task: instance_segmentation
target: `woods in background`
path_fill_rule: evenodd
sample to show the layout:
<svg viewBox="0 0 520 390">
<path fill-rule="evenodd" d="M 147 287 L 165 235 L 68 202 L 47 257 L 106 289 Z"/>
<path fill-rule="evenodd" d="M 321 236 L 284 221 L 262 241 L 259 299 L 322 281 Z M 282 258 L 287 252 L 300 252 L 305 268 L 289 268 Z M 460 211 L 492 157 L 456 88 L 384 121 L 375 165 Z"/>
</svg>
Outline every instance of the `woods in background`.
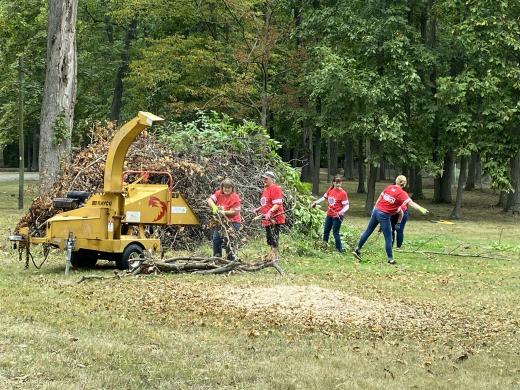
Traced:
<svg viewBox="0 0 520 390">
<path fill-rule="evenodd" d="M 375 183 L 397 171 L 409 177 L 409 189 L 418 200 L 422 197 L 422 175 L 434 176 L 434 202 L 455 202 L 452 217 L 459 218 L 463 189 L 473 190 L 478 177 L 485 173 L 502 193 L 500 206 L 520 213 L 520 127 L 518 105 L 520 70 L 520 3 L 508 0 L 495 2 L 432 0 L 387 1 L 281 0 L 153 0 L 78 0 L 76 21 L 66 17 L 61 28 L 75 28 L 77 44 L 77 93 L 73 121 L 70 111 L 41 120 L 45 90 L 48 21 L 54 4 L 43 0 L 0 1 L 0 14 L 4 23 L 0 37 L 0 164 L 16 164 L 17 70 L 18 56 L 25 56 L 26 160 L 28 169 L 38 168 L 38 149 L 56 140 L 46 130 L 59 130 L 70 119 L 69 132 L 73 146 L 88 143 L 88 128 L 99 119 L 126 120 L 140 110 L 151 111 L 171 120 L 186 121 L 196 118 L 196 109 L 222 111 L 239 121 L 249 117 L 268 129 L 270 135 L 281 143 L 280 153 L 284 159 L 302 167 L 302 179 L 313 183 L 313 190 L 318 193 L 319 167 L 328 168 L 329 178 L 341 169 L 347 179 L 359 178 L 358 192 L 367 192 L 366 210 L 371 211 L 376 196 Z M 462 171 L 456 184 L 453 175 L 455 162 Z M 459 187 L 452 194 L 452 184 Z"/>
</svg>

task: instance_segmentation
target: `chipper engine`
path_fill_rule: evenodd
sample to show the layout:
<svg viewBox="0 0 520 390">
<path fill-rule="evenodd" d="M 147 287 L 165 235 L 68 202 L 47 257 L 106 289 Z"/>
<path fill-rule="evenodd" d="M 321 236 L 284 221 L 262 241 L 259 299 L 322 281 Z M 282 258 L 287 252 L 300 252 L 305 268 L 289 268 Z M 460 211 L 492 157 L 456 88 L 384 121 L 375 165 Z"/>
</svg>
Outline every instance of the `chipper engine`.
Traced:
<svg viewBox="0 0 520 390">
<path fill-rule="evenodd" d="M 161 244 L 159 238 L 147 237 L 146 225 L 199 225 L 198 218 L 180 194 L 173 191 L 173 179 L 168 172 L 153 172 L 163 174 L 169 179 L 169 184 L 146 184 L 141 181 L 150 173 L 142 171 L 128 172 L 141 177 L 132 183 L 123 186 L 123 178 L 129 173 L 123 171 L 124 161 L 130 145 L 145 128 L 164 119 L 147 112 L 139 112 L 137 116 L 119 129 L 111 142 L 105 164 L 103 192 L 91 195 L 81 191 L 71 191 L 63 198 L 54 199 L 54 208 L 69 209 L 54 216 L 45 222 L 46 232 L 44 237 L 30 237 L 28 228 L 21 228 L 18 235 L 10 236 L 10 240 L 26 251 L 27 260 L 30 255 L 30 245 L 43 244 L 47 248 L 60 248 L 67 251 L 66 274 L 71 265 L 78 267 L 90 267 L 95 265 L 98 259 L 114 260 L 119 269 L 127 269 L 131 261 L 140 257 L 145 250 L 161 251 Z"/>
</svg>

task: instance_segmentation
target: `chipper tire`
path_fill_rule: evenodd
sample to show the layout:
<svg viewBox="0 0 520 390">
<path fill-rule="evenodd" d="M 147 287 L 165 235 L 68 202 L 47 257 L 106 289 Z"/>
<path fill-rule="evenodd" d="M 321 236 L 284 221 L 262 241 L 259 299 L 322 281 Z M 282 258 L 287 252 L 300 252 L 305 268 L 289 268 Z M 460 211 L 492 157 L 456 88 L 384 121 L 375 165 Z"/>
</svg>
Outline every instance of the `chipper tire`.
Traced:
<svg viewBox="0 0 520 390">
<path fill-rule="evenodd" d="M 125 249 L 120 257 L 116 260 L 116 264 L 117 268 L 121 270 L 125 270 L 129 269 L 130 263 L 133 261 L 138 259 L 142 257 L 144 252 L 142 247 L 137 244 L 129 244 Z"/>
<path fill-rule="evenodd" d="M 72 252 L 71 257 L 71 263 L 74 268 L 92 268 L 96 265 L 98 258 L 96 252 L 84 249 L 80 249 L 80 250 Z"/>
</svg>

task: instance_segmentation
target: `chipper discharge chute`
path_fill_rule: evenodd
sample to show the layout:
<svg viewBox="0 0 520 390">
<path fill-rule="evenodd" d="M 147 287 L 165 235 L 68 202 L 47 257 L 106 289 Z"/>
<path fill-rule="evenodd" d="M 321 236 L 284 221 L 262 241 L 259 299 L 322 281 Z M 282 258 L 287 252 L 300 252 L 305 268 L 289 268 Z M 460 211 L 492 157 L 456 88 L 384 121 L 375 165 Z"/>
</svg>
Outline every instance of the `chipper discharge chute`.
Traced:
<svg viewBox="0 0 520 390">
<path fill-rule="evenodd" d="M 20 229 L 19 235 L 9 237 L 13 241 L 19 241 L 19 245 L 24 245 L 28 255 L 31 244 L 43 244 L 49 247 L 57 247 L 67 251 L 66 274 L 71 264 L 77 267 L 89 267 L 95 265 L 98 259 L 114 260 L 119 269 L 127 269 L 131 260 L 140 257 L 145 250 L 159 251 L 161 247 L 160 239 L 147 236 L 145 225 L 195 225 L 200 224 L 197 217 L 179 193 L 173 192 L 173 179 L 169 173 L 160 173 L 169 176 L 169 184 L 151 184 L 141 183 L 139 179 L 123 188 L 123 167 L 126 155 L 130 146 L 135 139 L 145 128 L 164 119 L 147 112 L 139 112 L 137 116 L 119 129 L 111 142 L 105 165 L 103 192 L 92 195 L 81 191 L 68 192 L 65 198 L 54 199 L 54 206 L 71 210 L 60 213 L 46 221 L 46 233 L 44 237 L 29 237 L 27 228 Z M 141 178 L 149 174 L 145 172 L 128 172 L 134 174 L 140 174 Z"/>
</svg>

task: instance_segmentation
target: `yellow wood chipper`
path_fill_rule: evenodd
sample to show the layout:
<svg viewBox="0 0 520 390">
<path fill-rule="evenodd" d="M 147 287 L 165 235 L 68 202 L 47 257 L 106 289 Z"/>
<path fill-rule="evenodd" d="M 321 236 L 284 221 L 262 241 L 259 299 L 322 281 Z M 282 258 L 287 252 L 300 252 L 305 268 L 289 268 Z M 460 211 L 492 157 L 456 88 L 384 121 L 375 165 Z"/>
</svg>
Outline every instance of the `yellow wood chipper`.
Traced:
<svg viewBox="0 0 520 390">
<path fill-rule="evenodd" d="M 137 116 L 119 129 L 111 142 L 105 164 L 103 192 L 92 195 L 81 191 L 71 191 L 63 198 L 54 199 L 53 203 L 54 207 L 70 210 L 59 213 L 45 222 L 46 232 L 44 237 L 30 237 L 28 228 L 22 228 L 17 235 L 10 236 L 10 241 L 26 250 L 27 260 L 30 253 L 30 245 L 43 244 L 47 248 L 53 247 L 67 250 L 66 274 L 71 265 L 77 267 L 90 267 L 95 265 L 98 259 L 114 260 L 119 269 L 127 269 L 132 260 L 140 257 L 145 250 L 158 251 L 162 249 L 159 238 L 149 238 L 146 232 L 146 225 L 199 225 L 199 220 L 187 203 L 179 193 L 173 192 L 173 179 L 169 173 L 163 172 L 169 179 L 169 184 L 146 184 L 141 182 L 142 177 L 149 173 L 141 171 L 133 171 L 132 174 L 142 174 L 141 178 L 123 187 L 123 168 L 126 155 L 131 144 L 145 128 L 164 119 L 147 112 L 139 112 Z"/>
</svg>

